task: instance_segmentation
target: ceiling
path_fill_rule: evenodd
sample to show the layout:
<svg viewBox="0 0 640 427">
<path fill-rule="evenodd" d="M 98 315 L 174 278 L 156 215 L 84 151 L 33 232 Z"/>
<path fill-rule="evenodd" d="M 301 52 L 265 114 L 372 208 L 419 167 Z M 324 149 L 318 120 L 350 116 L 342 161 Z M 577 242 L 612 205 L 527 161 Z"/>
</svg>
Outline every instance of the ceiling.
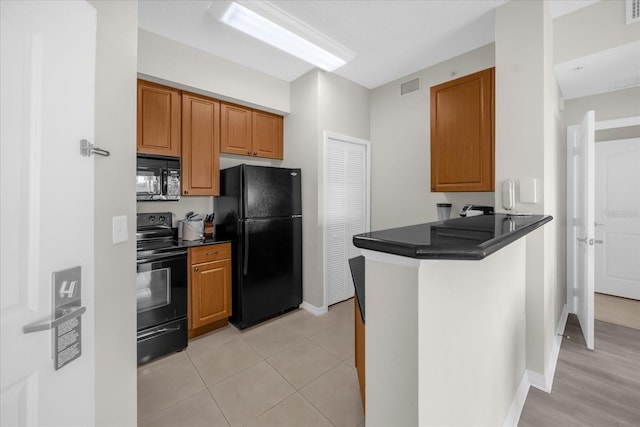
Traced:
<svg viewBox="0 0 640 427">
<path fill-rule="evenodd" d="M 423 1 L 409 0 L 362 1 L 342 0 L 272 0 L 272 4 L 317 30 L 355 53 L 353 60 L 333 72 L 366 88 L 374 88 L 494 41 L 494 9 L 508 0 L 433 0 Z M 231 0 L 182 1 L 166 0 L 139 0 L 139 28 L 149 31 L 289 82 L 296 79 L 315 67 L 227 26 L 214 17 L 223 15 Z M 598 0 L 555 0 L 549 2 L 551 14 L 555 18 L 593 3 Z M 575 83 L 578 74 L 574 72 L 564 80 Z M 631 78 L 618 76 L 620 81 Z M 596 56 L 592 61 L 600 62 Z"/>
</svg>

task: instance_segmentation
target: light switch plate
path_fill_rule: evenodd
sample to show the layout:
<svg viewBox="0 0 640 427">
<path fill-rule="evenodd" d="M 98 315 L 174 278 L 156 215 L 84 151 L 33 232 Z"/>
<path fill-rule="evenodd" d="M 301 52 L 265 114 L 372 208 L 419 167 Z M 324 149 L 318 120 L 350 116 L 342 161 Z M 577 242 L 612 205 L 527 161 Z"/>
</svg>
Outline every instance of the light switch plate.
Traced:
<svg viewBox="0 0 640 427">
<path fill-rule="evenodd" d="M 127 216 L 113 216 L 112 219 L 112 236 L 113 244 L 124 242 L 128 241 L 128 231 Z"/>
<path fill-rule="evenodd" d="M 520 203 L 528 203 L 533 204 L 537 203 L 537 197 L 536 193 L 537 191 L 536 178 L 525 178 L 520 180 Z"/>
</svg>

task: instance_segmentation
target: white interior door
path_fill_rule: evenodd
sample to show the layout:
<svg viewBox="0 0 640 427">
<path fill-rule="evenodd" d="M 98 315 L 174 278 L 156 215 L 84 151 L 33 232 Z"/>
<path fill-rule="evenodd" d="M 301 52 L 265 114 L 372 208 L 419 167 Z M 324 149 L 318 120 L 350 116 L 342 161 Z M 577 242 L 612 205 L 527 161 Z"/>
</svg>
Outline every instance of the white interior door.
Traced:
<svg viewBox="0 0 640 427">
<path fill-rule="evenodd" d="M 594 144 L 595 134 L 595 115 L 593 111 L 588 111 L 579 126 L 568 127 L 567 150 L 567 188 L 568 192 L 567 215 L 567 264 L 567 298 L 569 311 L 576 314 L 579 320 L 588 349 L 594 349 L 594 262 L 595 162 Z"/>
<path fill-rule="evenodd" d="M 600 142 L 595 144 L 595 169 L 596 173 L 595 186 L 596 190 L 595 229 L 595 290 L 602 293 L 640 300 L 640 138 Z"/>
<path fill-rule="evenodd" d="M 96 10 L 85 1 L 4 1 L 0 2 L 0 149 L 2 202 L 0 209 L 1 245 L 0 264 L 1 280 L 0 317 L 0 425 L 5 426 L 87 426 L 95 424 L 93 282 L 93 159 L 80 155 L 80 140 L 93 138 L 96 28 Z M 80 280 L 65 280 L 59 295 L 61 299 L 80 296 L 86 311 L 81 317 L 67 307 L 72 318 L 56 328 L 25 334 L 24 325 L 54 323 L 53 305 L 52 272 L 81 266 Z"/>
<path fill-rule="evenodd" d="M 360 255 L 360 250 L 353 245 L 353 235 L 369 231 L 369 146 L 368 142 L 336 135 L 326 137 L 325 170 L 326 174 L 325 195 L 325 260 L 326 300 L 329 305 L 351 298 L 354 294 L 354 287 L 347 259 Z"/>
</svg>

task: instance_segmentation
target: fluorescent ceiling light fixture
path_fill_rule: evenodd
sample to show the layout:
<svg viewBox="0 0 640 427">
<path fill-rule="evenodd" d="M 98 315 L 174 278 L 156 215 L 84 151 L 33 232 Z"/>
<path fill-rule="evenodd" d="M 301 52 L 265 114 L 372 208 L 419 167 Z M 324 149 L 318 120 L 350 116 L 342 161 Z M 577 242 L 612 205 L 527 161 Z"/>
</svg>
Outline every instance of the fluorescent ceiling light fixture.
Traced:
<svg viewBox="0 0 640 427">
<path fill-rule="evenodd" d="M 288 53 L 327 71 L 333 71 L 342 66 L 355 55 L 347 49 L 300 21 L 266 1 L 250 3 L 253 8 L 259 9 L 261 14 L 233 1 L 220 20 L 230 26 Z M 287 29 L 283 25 L 293 29 L 298 33 L 306 35 L 303 37 Z M 341 53 L 340 56 L 330 52 L 328 49 Z M 268 19 L 264 16 L 268 16 L 274 19 Z M 282 25 L 273 21 L 280 21 Z"/>
</svg>

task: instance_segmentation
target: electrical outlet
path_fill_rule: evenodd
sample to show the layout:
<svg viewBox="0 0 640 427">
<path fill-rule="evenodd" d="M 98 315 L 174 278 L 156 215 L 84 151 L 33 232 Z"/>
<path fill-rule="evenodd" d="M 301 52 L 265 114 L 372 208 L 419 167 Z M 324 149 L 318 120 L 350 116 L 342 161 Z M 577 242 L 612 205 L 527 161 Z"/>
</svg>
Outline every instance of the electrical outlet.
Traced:
<svg viewBox="0 0 640 427">
<path fill-rule="evenodd" d="M 127 216 L 113 216 L 112 219 L 112 236 L 113 244 L 124 242 L 128 240 L 128 233 Z"/>
</svg>

